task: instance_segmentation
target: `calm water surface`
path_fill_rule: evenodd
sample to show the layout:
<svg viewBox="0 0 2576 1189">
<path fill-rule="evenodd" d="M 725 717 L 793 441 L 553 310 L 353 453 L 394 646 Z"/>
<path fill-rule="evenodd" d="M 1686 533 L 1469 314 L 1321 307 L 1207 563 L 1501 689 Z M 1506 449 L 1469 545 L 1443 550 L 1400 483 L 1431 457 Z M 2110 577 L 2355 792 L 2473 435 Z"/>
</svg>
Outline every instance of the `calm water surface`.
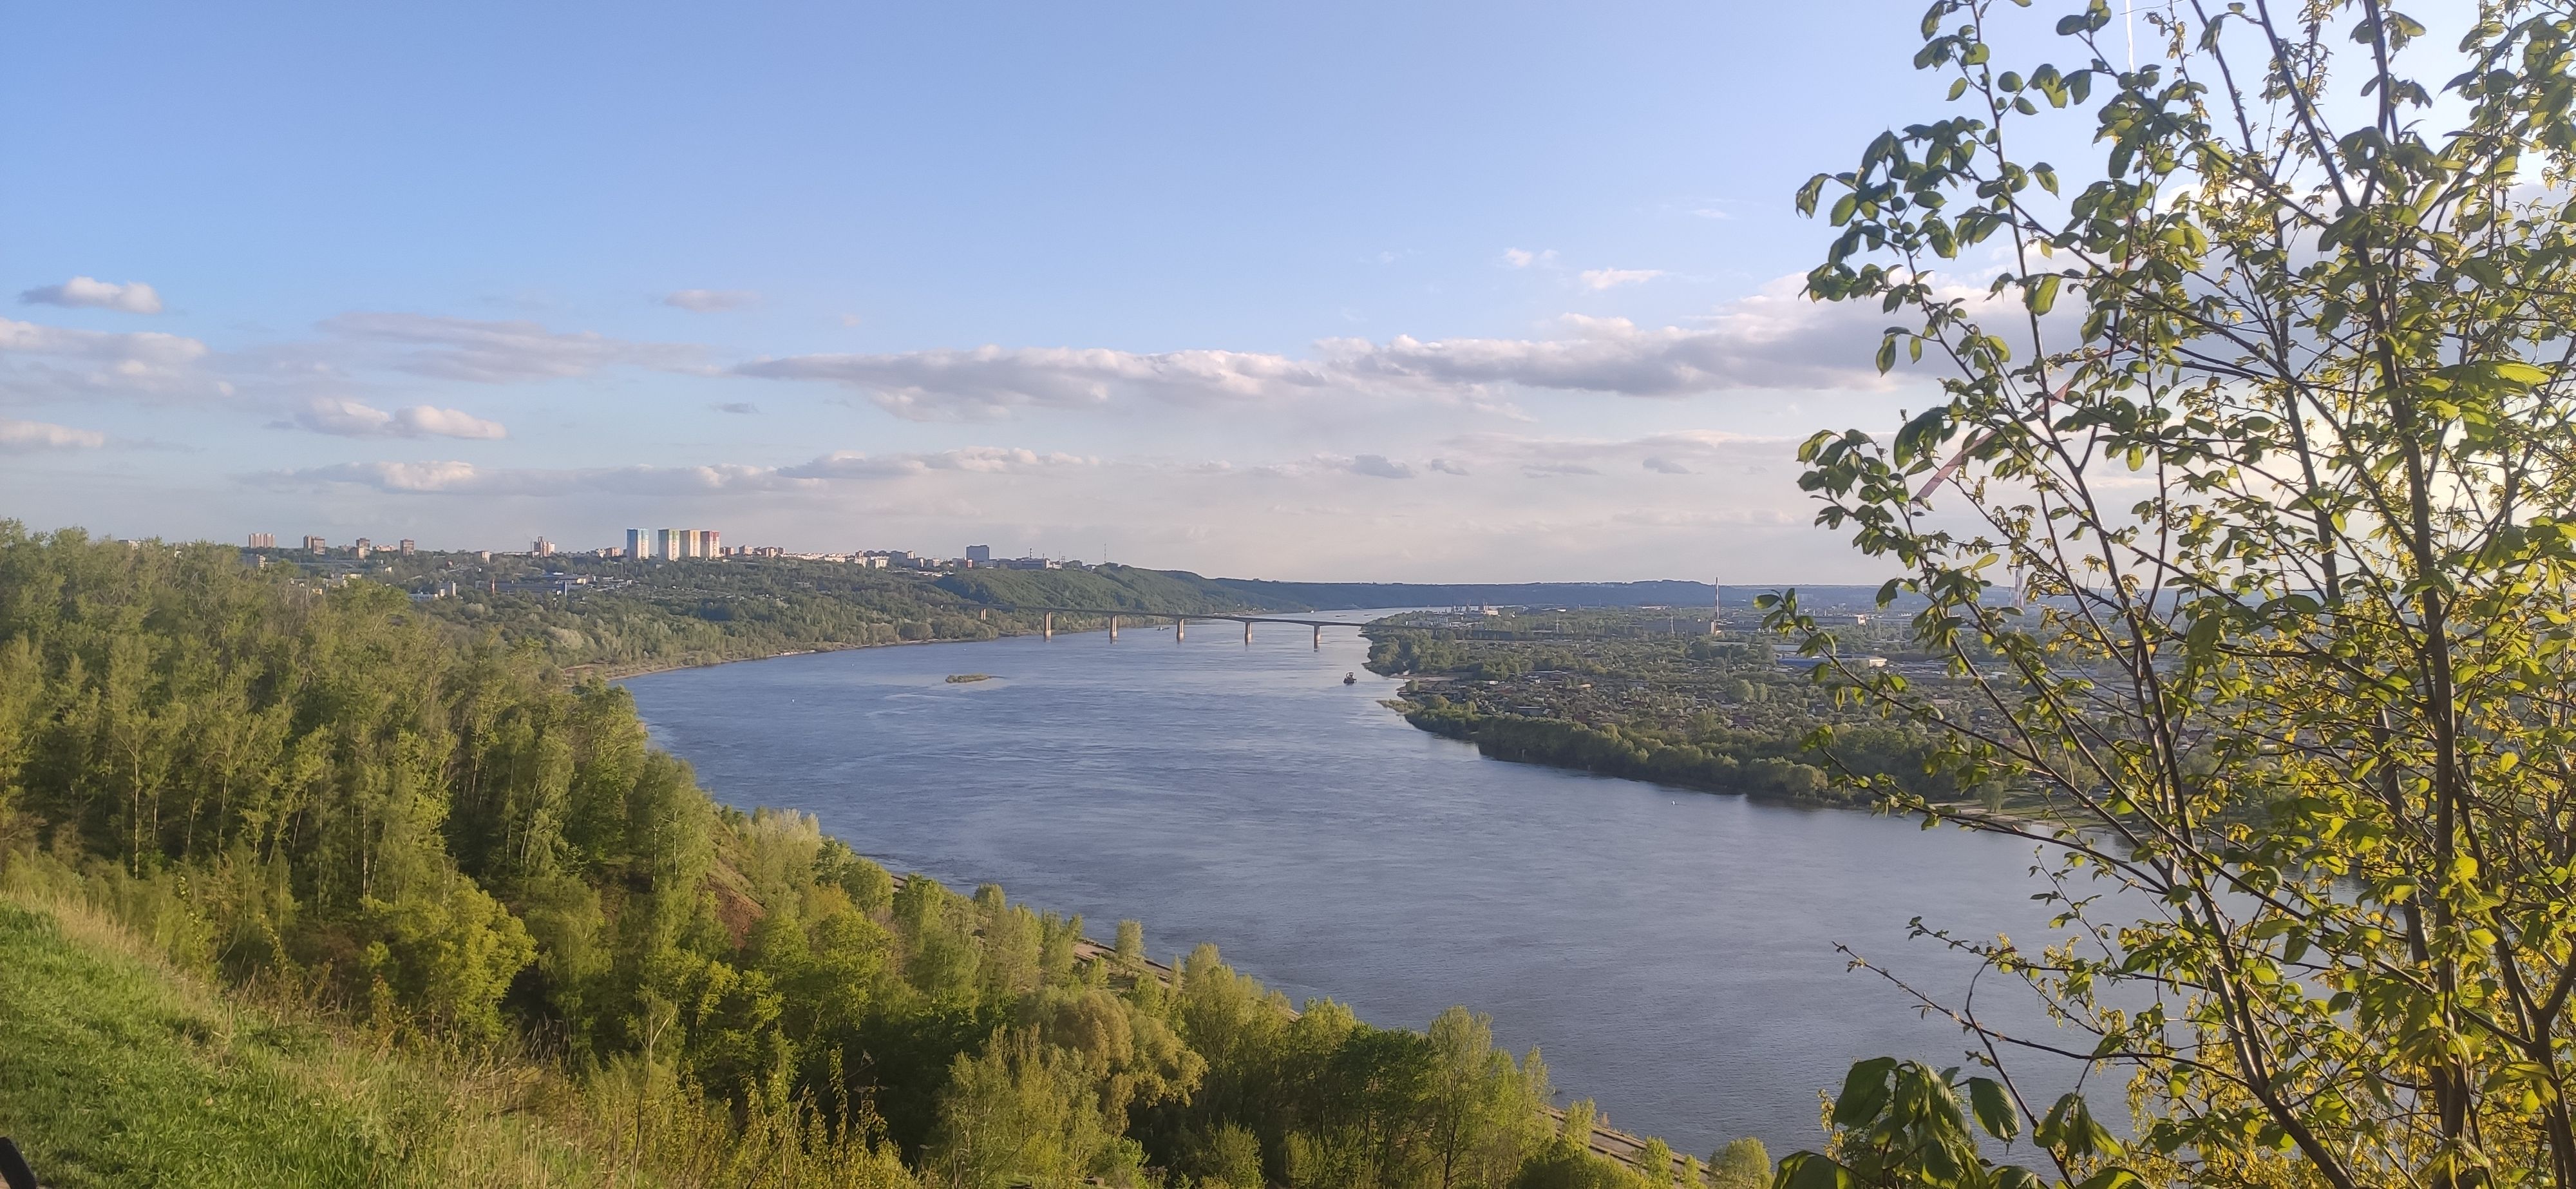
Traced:
<svg viewBox="0 0 2576 1189">
<path fill-rule="evenodd" d="M 927 645 L 820 654 L 650 675 L 629 683 L 658 741 L 695 764 L 703 784 L 732 804 L 794 807 L 897 871 L 921 871 L 959 887 L 992 880 L 1040 907 L 1084 914 L 1095 937 L 1121 917 L 1145 921 L 1149 949 L 1166 957 L 1204 941 L 1294 999 L 1331 995 L 1373 1023 L 1418 1027 L 1453 1002 L 1491 1013 L 1499 1040 L 1542 1047 L 1563 1097 L 1596 1097 L 1613 1123 L 1704 1153 L 1730 1137 L 1758 1135 L 1778 1154 L 1817 1143 L 1817 1097 L 1855 1059 L 1887 1053 L 1957 1064 L 1964 1040 L 1947 1022 L 1919 1020 L 1896 989 L 1835 953 L 1842 941 L 1936 994 L 1963 990 L 1967 968 L 1928 942 L 1905 939 L 1912 916 L 1968 936 L 2039 937 L 2026 845 L 1841 810 L 1804 809 L 1482 759 L 1471 746 L 1422 734 L 1379 705 L 1397 685 L 1361 670 L 1366 644 L 1338 628 L 1314 651 L 1305 628 L 1262 627 L 1249 647 L 1231 624 L 1204 623 L 1178 644 L 1168 629 Z M 949 685 L 944 676 L 976 671 L 996 680 Z"/>
</svg>

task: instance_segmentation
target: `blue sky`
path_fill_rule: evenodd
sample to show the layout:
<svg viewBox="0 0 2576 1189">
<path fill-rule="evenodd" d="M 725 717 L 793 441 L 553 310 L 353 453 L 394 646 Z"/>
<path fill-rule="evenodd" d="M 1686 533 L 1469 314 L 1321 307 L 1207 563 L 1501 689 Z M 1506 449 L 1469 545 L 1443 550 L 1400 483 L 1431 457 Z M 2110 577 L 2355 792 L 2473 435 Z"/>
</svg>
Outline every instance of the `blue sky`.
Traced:
<svg viewBox="0 0 2576 1189">
<path fill-rule="evenodd" d="M 1908 69 L 1919 4 L 1303 5 L 98 5 L 24 6 L 0 50 L 8 138 L 0 173 L 0 319 L 0 515 L 121 535 L 413 537 L 436 547 L 602 546 L 629 524 L 719 527 L 733 544 L 1029 551 L 1280 578 L 1833 580 L 1875 573 L 1807 522 L 1789 444 L 1814 428 L 1883 424 L 1924 389 L 1869 373 L 1879 314 L 1812 306 L 1794 292 L 1827 237 L 1788 202 L 1806 174 L 1846 164 L 1878 129 L 1931 113 L 1939 84 Z"/>
</svg>

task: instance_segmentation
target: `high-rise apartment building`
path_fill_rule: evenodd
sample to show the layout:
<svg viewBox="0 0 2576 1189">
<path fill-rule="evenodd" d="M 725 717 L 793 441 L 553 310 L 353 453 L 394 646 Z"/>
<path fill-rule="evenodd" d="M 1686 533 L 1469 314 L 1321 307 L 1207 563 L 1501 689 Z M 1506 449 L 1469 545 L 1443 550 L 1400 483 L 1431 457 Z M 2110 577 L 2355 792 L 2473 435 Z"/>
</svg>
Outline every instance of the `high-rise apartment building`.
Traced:
<svg viewBox="0 0 2576 1189">
<path fill-rule="evenodd" d="M 697 557 L 710 559 L 722 556 L 720 545 L 720 532 L 716 530 L 697 530 Z"/>
<path fill-rule="evenodd" d="M 415 543 L 413 539 L 402 539 L 399 543 L 399 551 L 400 555 L 407 558 L 415 555 Z"/>
<path fill-rule="evenodd" d="M 306 552 L 317 554 L 325 552 L 328 545 L 323 537 L 309 534 L 303 538 L 303 548 Z"/>
<path fill-rule="evenodd" d="M 275 537 L 273 533 L 255 532 L 248 534 L 248 548 L 255 549 L 272 549 L 276 548 Z"/>
<path fill-rule="evenodd" d="M 367 538 L 361 537 L 354 542 L 354 555 L 361 560 L 370 556 L 373 547 L 371 541 Z"/>
<path fill-rule="evenodd" d="M 645 529 L 631 528 L 626 531 L 624 551 L 624 557 L 629 560 L 644 560 L 651 556 L 651 542 Z"/>
<path fill-rule="evenodd" d="M 992 559 L 991 549 L 989 545 L 971 545 L 967 547 L 965 556 L 968 561 L 979 564 L 989 563 Z"/>
<path fill-rule="evenodd" d="M 532 556 L 543 557 L 553 556 L 555 552 L 555 545 L 545 537 L 539 537 L 532 542 L 530 552 Z"/>
<path fill-rule="evenodd" d="M 665 528 L 653 531 L 649 556 L 664 560 L 677 560 L 680 556 L 680 530 Z"/>
</svg>

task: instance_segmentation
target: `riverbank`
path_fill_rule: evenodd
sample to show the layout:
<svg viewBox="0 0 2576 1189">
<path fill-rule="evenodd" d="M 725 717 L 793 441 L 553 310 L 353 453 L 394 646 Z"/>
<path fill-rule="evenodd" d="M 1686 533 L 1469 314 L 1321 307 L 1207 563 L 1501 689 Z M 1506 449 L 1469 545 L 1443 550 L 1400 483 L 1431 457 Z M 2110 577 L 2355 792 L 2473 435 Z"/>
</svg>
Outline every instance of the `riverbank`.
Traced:
<svg viewBox="0 0 2576 1189">
<path fill-rule="evenodd" d="M 1360 674 L 1364 643 L 1332 631 L 1317 652 L 1303 631 L 1174 643 L 1169 634 L 998 640 L 953 650 L 872 649 L 663 674 L 627 685 L 656 742 L 689 761 L 704 786 L 726 801 L 797 808 L 905 870 L 925 871 L 961 889 L 999 879 L 1030 900 L 1105 925 L 1126 917 L 1153 923 L 1163 960 L 1204 941 L 1296 1002 L 1329 995 L 1371 1022 L 1416 1028 L 1459 1001 L 1493 1015 L 1498 1042 L 1544 1048 L 1557 1083 L 1596 1095 L 1619 1126 L 1701 1154 L 1748 1134 L 1783 1152 L 1817 1142 L 1814 1100 L 1855 1060 L 1890 1052 L 1956 1062 L 1955 1030 L 1917 1018 L 1875 977 L 1851 973 L 1833 943 L 1847 943 L 1935 994 L 1952 995 L 1974 971 L 1909 936 L 1913 915 L 1967 935 L 2039 936 L 2046 919 L 2028 901 L 2029 846 L 1875 816 L 1488 760 L 1381 707 L 1403 684 Z M 941 683 L 966 670 L 1007 678 L 970 691 Z"/>
</svg>

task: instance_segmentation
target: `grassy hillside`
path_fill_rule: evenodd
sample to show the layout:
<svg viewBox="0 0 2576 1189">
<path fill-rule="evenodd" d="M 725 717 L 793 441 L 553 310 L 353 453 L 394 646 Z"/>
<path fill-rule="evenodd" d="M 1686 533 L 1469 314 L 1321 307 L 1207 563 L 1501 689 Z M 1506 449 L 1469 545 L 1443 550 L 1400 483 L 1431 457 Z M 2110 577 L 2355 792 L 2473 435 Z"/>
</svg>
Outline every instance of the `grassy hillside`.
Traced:
<svg viewBox="0 0 2576 1189">
<path fill-rule="evenodd" d="M 527 1078 L 479 1078 L 376 1051 L 321 1027 L 245 1005 L 174 969 L 121 927 L 79 904 L 19 895 L 0 900 L 0 1132 L 15 1136 L 46 1186 L 263 1185 L 287 1186 L 589 1183 L 603 1178 L 591 1159 L 519 1111 Z"/>
</svg>

